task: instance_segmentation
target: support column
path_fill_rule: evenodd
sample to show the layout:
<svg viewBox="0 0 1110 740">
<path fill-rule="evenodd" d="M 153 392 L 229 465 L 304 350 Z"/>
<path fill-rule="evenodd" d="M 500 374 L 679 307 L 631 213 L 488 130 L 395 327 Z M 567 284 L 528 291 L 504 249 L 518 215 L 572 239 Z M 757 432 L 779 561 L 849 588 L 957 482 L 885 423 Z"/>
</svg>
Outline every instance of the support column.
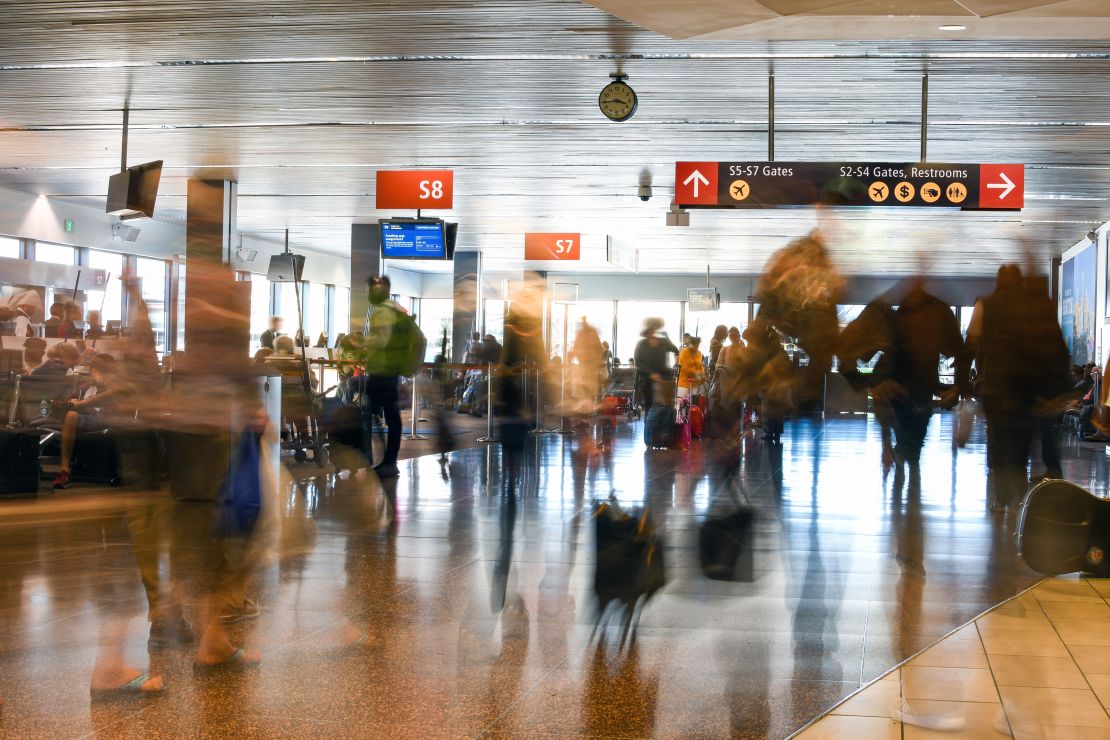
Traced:
<svg viewBox="0 0 1110 740">
<path fill-rule="evenodd" d="M 455 252 L 453 263 L 453 301 L 452 362 L 462 362 L 465 356 L 467 344 L 471 341 L 471 334 L 478 329 L 478 309 L 481 297 L 480 283 L 481 277 L 481 253 L 477 251 Z"/>
<path fill-rule="evenodd" d="M 187 190 L 185 320 L 185 353 L 212 348 L 213 332 L 218 329 L 224 352 L 246 356 L 249 352 L 250 300 L 250 284 L 231 282 L 220 278 L 231 274 L 230 258 L 237 239 L 236 203 L 237 183 L 224 180 L 213 181 L 192 178 L 188 181 Z M 229 309 L 235 318 L 222 318 L 218 327 L 213 326 L 212 306 Z"/>
<path fill-rule="evenodd" d="M 380 244 L 380 228 L 377 223 L 371 224 L 352 224 L 351 248 L 350 325 L 347 332 L 363 331 L 368 308 L 367 285 L 369 279 L 382 273 L 382 264 Z"/>
</svg>

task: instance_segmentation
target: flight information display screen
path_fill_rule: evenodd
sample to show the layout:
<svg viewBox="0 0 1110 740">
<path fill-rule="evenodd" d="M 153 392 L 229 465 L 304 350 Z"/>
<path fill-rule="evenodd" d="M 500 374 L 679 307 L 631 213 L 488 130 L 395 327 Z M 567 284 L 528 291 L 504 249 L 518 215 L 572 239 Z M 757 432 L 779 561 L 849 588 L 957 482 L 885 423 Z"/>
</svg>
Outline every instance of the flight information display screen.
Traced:
<svg viewBox="0 0 1110 740">
<path fill-rule="evenodd" d="M 447 258 L 444 221 L 380 221 L 382 253 L 383 258 L 400 259 L 422 259 L 443 260 Z"/>
</svg>

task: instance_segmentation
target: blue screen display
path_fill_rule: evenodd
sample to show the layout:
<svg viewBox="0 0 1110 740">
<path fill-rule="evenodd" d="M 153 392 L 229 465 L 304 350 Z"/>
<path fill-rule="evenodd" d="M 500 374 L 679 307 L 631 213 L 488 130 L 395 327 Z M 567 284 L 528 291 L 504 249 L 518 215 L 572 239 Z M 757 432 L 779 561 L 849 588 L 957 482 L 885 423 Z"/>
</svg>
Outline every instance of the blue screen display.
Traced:
<svg viewBox="0 0 1110 740">
<path fill-rule="evenodd" d="M 381 231 L 382 257 L 387 258 L 418 259 L 446 259 L 446 252 L 443 222 L 422 222 L 382 221 L 380 225 Z"/>
</svg>

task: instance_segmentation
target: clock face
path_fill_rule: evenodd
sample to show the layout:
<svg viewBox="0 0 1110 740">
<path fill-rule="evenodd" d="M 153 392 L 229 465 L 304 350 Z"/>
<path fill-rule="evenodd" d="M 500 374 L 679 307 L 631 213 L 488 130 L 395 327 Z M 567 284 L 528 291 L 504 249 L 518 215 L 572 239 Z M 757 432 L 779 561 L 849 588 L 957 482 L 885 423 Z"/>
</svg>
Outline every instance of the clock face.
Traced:
<svg viewBox="0 0 1110 740">
<path fill-rule="evenodd" d="M 601 112 L 609 119 L 615 121 L 623 121 L 629 119 L 636 111 L 638 99 L 633 89 L 624 82 L 616 81 L 609 84 L 604 88 L 599 96 L 598 102 Z"/>
</svg>

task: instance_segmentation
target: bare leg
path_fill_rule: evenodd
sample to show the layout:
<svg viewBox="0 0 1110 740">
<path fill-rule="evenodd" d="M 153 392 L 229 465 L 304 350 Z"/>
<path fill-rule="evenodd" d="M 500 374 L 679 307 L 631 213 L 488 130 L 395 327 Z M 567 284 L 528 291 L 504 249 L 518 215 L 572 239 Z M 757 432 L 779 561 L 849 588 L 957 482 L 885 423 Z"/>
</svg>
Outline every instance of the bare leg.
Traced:
<svg viewBox="0 0 1110 740">
<path fill-rule="evenodd" d="M 66 412 L 62 426 L 61 453 L 60 469 L 63 473 L 70 474 L 71 463 L 77 430 L 79 416 L 76 411 L 71 410 Z"/>
<path fill-rule="evenodd" d="M 117 688 L 142 675 L 144 671 L 127 664 L 123 652 L 124 642 L 130 620 L 124 617 L 109 616 L 102 625 L 98 651 L 91 678 L 91 689 L 102 690 Z M 141 685 L 140 690 L 146 692 L 157 692 L 165 687 L 161 676 L 153 675 Z"/>
</svg>

